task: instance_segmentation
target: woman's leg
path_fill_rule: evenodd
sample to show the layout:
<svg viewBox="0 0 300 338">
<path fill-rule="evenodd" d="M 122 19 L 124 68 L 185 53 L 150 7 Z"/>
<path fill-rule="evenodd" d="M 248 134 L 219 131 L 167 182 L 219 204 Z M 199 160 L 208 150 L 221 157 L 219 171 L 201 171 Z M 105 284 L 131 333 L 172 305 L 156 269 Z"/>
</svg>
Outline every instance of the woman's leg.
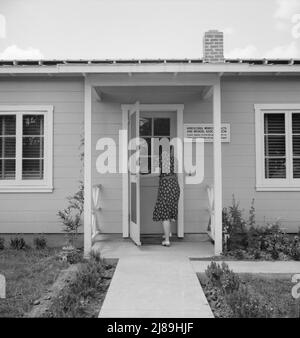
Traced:
<svg viewBox="0 0 300 338">
<path fill-rule="evenodd" d="M 170 235 L 171 225 L 170 220 L 164 220 L 162 223 L 164 232 L 165 240 L 165 242 L 169 243 L 170 241 Z"/>
</svg>

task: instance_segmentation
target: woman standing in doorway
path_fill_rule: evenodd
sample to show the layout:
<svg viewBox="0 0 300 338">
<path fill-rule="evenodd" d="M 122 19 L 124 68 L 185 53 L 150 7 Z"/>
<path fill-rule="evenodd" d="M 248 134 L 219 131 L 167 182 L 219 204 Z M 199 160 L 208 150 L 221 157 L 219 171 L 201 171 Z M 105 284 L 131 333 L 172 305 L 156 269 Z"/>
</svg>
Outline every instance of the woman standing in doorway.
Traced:
<svg viewBox="0 0 300 338">
<path fill-rule="evenodd" d="M 164 233 L 164 239 L 162 243 L 163 246 L 170 246 L 170 242 L 171 222 L 177 220 L 178 212 L 178 204 L 180 193 L 180 188 L 177 176 L 174 169 L 174 156 L 173 152 L 169 153 L 167 151 L 163 151 L 160 157 L 159 162 L 160 172 L 158 192 L 157 199 L 154 209 L 153 214 L 153 221 L 158 221 L 162 222 L 163 229 Z"/>
</svg>

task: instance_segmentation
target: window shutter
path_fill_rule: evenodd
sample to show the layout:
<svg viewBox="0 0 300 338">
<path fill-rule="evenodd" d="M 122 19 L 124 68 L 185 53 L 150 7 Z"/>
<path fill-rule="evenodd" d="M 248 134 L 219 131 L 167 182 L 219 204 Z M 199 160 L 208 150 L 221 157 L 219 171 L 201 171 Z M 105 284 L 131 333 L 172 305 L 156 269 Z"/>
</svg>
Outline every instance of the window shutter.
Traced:
<svg viewBox="0 0 300 338">
<path fill-rule="evenodd" d="M 23 124 L 22 157 L 22 180 L 40 180 L 44 178 L 44 115 L 23 115 Z"/>
<path fill-rule="evenodd" d="M 286 178 L 286 146 L 285 123 L 285 113 L 264 113 L 264 144 L 265 166 L 265 179 Z"/>
<path fill-rule="evenodd" d="M 293 158 L 293 178 L 300 178 L 300 113 L 292 113 L 292 138 Z"/>
<path fill-rule="evenodd" d="M 15 179 L 16 173 L 16 115 L 2 115 L 0 118 L 0 180 L 8 180 Z"/>
</svg>

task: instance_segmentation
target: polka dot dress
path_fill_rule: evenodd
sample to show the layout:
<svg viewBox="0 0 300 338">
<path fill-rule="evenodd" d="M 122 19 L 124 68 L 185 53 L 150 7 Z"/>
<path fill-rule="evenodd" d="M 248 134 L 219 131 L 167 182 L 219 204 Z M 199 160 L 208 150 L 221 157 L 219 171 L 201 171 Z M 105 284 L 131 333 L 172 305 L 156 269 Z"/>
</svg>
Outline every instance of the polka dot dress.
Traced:
<svg viewBox="0 0 300 338">
<path fill-rule="evenodd" d="M 169 158 L 167 154 L 162 153 L 162 160 L 160 160 L 160 167 L 161 171 L 160 175 L 158 192 L 157 199 L 154 209 L 153 214 L 153 221 L 177 220 L 178 212 L 178 202 L 180 194 L 180 188 L 178 182 L 177 176 L 174 172 L 174 157 Z"/>
</svg>

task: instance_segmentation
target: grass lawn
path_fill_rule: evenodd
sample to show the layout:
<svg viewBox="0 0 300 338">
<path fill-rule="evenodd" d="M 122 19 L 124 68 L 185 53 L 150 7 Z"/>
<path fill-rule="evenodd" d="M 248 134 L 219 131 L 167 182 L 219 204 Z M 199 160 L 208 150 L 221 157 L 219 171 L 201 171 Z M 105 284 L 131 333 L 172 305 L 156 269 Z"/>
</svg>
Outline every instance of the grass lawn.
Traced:
<svg viewBox="0 0 300 338">
<path fill-rule="evenodd" d="M 300 318 L 300 302 L 296 300 L 292 297 L 291 291 L 294 284 L 291 281 L 292 275 L 280 274 L 239 274 L 242 283 L 247 287 L 251 294 L 257 296 L 262 302 L 266 303 L 271 310 L 269 314 L 265 317 L 278 318 Z M 210 289 L 207 285 L 207 277 L 203 274 L 198 274 L 198 277 L 206 295 L 215 317 L 233 317 L 230 307 L 226 302 L 226 299 L 219 294 L 215 299 L 211 299 L 210 294 L 209 295 Z"/>
<path fill-rule="evenodd" d="M 40 251 L 31 249 L 25 250 L 14 250 L 6 249 L 0 252 L 0 273 L 6 277 L 6 299 L 0 299 L 0 317 L 21 317 L 27 312 L 31 310 L 34 301 L 41 297 L 46 290 L 54 283 L 60 271 L 68 266 L 68 264 L 62 262 L 55 258 L 56 251 L 53 249 L 40 250 Z"/>
</svg>

